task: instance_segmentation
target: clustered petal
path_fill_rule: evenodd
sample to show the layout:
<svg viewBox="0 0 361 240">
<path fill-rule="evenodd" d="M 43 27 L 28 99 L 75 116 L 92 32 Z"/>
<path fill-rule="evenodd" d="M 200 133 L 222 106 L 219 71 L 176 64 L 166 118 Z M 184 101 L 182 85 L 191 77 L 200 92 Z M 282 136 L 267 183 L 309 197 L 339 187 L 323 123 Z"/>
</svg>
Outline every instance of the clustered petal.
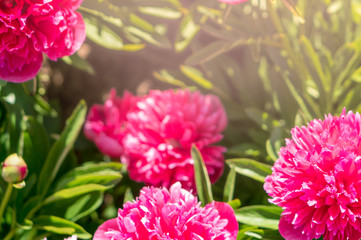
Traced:
<svg viewBox="0 0 361 240">
<path fill-rule="evenodd" d="M 170 90 L 163 91 L 153 90 L 146 96 L 137 98 L 126 92 L 123 99 L 117 98 L 113 89 L 111 95 L 104 106 L 96 105 L 91 109 L 85 127 L 85 134 L 89 139 L 94 141 L 102 152 L 113 157 L 121 157 L 123 162 L 127 165 L 129 176 L 134 180 L 144 182 L 150 185 L 168 187 L 179 180 L 186 189 L 195 189 L 193 169 L 194 162 L 190 154 L 191 147 L 194 143 L 201 152 L 212 183 L 222 175 L 224 163 L 223 153 L 227 150 L 223 147 L 211 145 L 221 140 L 223 136 L 221 133 L 227 125 L 227 119 L 225 111 L 219 99 L 213 95 L 203 95 L 199 92 L 191 92 L 187 90 L 180 90 L 176 91 Z"/>
<path fill-rule="evenodd" d="M 117 97 L 115 89 L 112 89 L 109 96 L 104 105 L 95 104 L 90 108 L 84 128 L 84 134 L 88 139 L 93 141 L 101 152 L 112 157 L 121 157 L 123 153 L 123 139 L 127 131 L 126 127 L 127 121 L 127 114 L 135 105 L 139 98 L 126 91 L 123 93 L 123 98 Z"/>
<path fill-rule="evenodd" d="M 108 220 L 99 227 L 94 235 L 94 240 L 122 240 L 126 239 L 139 240 L 157 240 L 161 239 L 176 240 L 236 240 L 238 231 L 238 224 L 235 217 L 233 209 L 226 203 L 218 202 L 212 202 L 204 207 L 200 207 L 200 203 L 194 195 L 182 188 L 179 182 L 172 185 L 169 190 L 163 188 L 145 187 L 141 190 L 140 195 L 135 201 L 125 203 L 123 209 L 119 209 L 117 218 Z"/>
<path fill-rule="evenodd" d="M 324 240 L 339 239 L 359 240 L 361 236 L 361 117 L 359 113 L 348 112 L 344 110 L 340 116 L 327 115 L 323 121 L 317 119 L 310 122 L 307 127 L 296 127 L 291 131 L 292 139 L 286 139 L 286 146 L 280 149 L 279 158 L 275 163 L 272 174 L 266 178 L 264 189 L 272 197 L 270 201 L 284 209 L 280 220 L 279 229 L 285 239 L 304 240 L 318 239 L 322 236 Z"/>
<path fill-rule="evenodd" d="M 42 62 L 42 53 L 46 53 L 51 60 L 56 60 L 57 58 L 72 54 L 79 49 L 85 39 L 85 26 L 81 15 L 75 11 L 83 0 L 74 0 L 70 1 L 64 0 L 5 0 L 0 2 L 0 79 L 13 82 L 22 82 L 34 78 L 40 69 Z"/>
<path fill-rule="evenodd" d="M 224 164 L 223 157 L 224 147 L 211 145 L 223 139 L 221 132 L 225 129 L 227 122 L 227 118 L 223 106 L 217 97 L 213 95 L 203 95 L 199 92 L 191 92 L 187 90 L 182 90 L 176 91 L 170 90 L 166 91 L 152 90 L 147 96 L 137 103 L 135 109 L 128 114 L 128 125 L 129 133 L 125 137 L 123 143 L 126 150 L 126 154 L 123 160 L 127 165 L 130 177 L 137 181 L 141 181 L 154 186 L 163 186 L 168 187 L 175 182 L 180 181 L 186 189 L 195 189 L 193 169 L 194 162 L 190 154 L 191 147 L 194 143 L 202 154 L 206 166 L 212 182 L 216 181 L 222 173 Z"/>
</svg>

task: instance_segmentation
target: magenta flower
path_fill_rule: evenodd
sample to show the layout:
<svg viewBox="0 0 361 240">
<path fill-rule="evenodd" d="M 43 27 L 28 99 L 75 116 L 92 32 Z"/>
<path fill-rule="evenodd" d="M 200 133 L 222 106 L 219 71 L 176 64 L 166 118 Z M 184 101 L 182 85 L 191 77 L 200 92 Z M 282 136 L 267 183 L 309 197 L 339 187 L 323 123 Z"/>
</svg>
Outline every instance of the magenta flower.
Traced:
<svg viewBox="0 0 361 240">
<path fill-rule="evenodd" d="M 221 132 L 225 129 L 227 123 L 227 119 L 225 111 L 221 103 L 217 97 L 213 95 L 203 95 L 198 92 L 191 92 L 187 90 L 181 90 L 175 91 L 171 90 L 163 91 L 153 90 L 144 98 L 136 103 L 135 108 L 127 114 L 128 122 L 128 133 L 124 138 L 123 143 L 126 154 L 122 161 L 127 165 L 130 178 L 137 181 L 141 181 L 154 186 L 161 186 L 168 187 L 172 184 L 178 181 L 182 183 L 183 187 L 187 189 L 195 189 L 193 168 L 194 162 L 190 155 L 190 151 L 192 144 L 196 145 L 202 154 L 212 182 L 216 181 L 222 173 L 224 164 L 223 152 L 225 152 L 225 147 L 211 145 L 221 140 L 222 136 Z"/>
<path fill-rule="evenodd" d="M 176 183 L 168 190 L 164 188 L 145 187 L 141 190 L 140 195 L 135 201 L 124 203 L 124 209 L 119 209 L 117 218 L 106 221 L 98 228 L 94 235 L 93 240 L 122 240 L 126 239 L 139 240 L 160 240 L 158 239 L 177 240 L 236 240 L 238 231 L 238 226 L 233 209 L 227 203 L 219 202 L 212 202 L 204 207 L 200 207 L 200 203 L 195 196 L 181 187 L 181 183 Z"/>
<path fill-rule="evenodd" d="M 272 174 L 266 178 L 264 189 L 273 198 L 269 201 L 284 209 L 279 226 L 279 231 L 285 239 L 296 240 L 307 240 L 316 239 L 322 236 L 324 240 L 339 239 L 359 240 L 361 236 L 361 117 L 359 113 L 348 112 L 344 110 L 339 117 L 329 115 L 323 120 L 312 120 L 307 127 L 297 127 L 291 130 L 292 139 L 286 139 L 286 147 L 280 148 L 279 158 L 275 163 Z"/>
<path fill-rule="evenodd" d="M 116 96 L 116 89 L 111 89 L 109 98 L 108 98 L 104 105 L 97 105 L 92 106 L 88 114 L 84 129 L 84 134 L 88 139 L 93 141 L 101 152 L 112 157 L 121 157 L 123 153 L 123 148 L 122 144 L 123 138 L 126 132 L 126 127 L 127 119 L 126 115 L 130 109 L 134 106 L 138 98 L 126 91 L 122 99 Z"/>
<path fill-rule="evenodd" d="M 218 1 L 229 4 L 236 4 L 241 3 L 247 1 L 249 0 L 218 0 Z"/>
<path fill-rule="evenodd" d="M 72 54 L 79 49 L 85 39 L 85 26 L 81 15 L 75 11 L 83 0 L 4 0 L 0 2 L 0 79 L 13 82 L 23 82 L 34 78 L 40 69 L 42 62 L 42 53 L 46 53 L 51 60 L 56 60 L 57 58 Z"/>
</svg>

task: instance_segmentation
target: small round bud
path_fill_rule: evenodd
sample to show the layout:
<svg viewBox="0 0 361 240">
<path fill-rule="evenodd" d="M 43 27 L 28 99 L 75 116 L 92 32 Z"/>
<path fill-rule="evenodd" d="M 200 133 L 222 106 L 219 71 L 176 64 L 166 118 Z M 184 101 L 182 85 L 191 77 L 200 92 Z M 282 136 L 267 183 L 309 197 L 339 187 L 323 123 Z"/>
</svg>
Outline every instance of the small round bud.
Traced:
<svg viewBox="0 0 361 240">
<path fill-rule="evenodd" d="M 28 173 L 27 165 L 26 164 L 22 157 L 21 157 L 16 154 L 11 154 L 11 155 L 7 157 L 3 163 L 2 170 L 2 176 L 5 181 L 9 183 L 18 183 L 24 180 Z"/>
</svg>

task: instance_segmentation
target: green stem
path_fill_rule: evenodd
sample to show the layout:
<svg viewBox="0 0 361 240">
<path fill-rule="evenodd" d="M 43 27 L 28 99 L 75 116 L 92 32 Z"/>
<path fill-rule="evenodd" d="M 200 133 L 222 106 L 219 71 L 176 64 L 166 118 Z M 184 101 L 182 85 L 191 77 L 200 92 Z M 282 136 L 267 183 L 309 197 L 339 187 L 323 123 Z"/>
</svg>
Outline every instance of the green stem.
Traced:
<svg viewBox="0 0 361 240">
<path fill-rule="evenodd" d="M 273 22 L 278 32 L 282 37 L 282 41 L 285 49 L 288 53 L 294 65 L 295 66 L 293 66 L 299 77 L 303 80 L 307 79 L 307 75 L 308 71 L 303 62 L 298 59 L 297 55 L 294 51 L 291 44 L 291 39 L 290 41 L 289 36 L 285 31 L 278 14 L 276 10 L 273 5 L 272 1 L 268 0 L 267 4 L 270 15 Z"/>
<path fill-rule="evenodd" d="M 6 236 L 4 239 L 5 240 L 11 240 L 13 237 L 15 233 L 15 229 L 16 217 L 16 213 L 15 209 L 13 210 L 12 219 L 11 229 L 10 231 Z"/>
<path fill-rule="evenodd" d="M 343 10 L 344 8 L 345 22 L 345 26 L 344 24 L 345 32 L 345 43 L 348 43 L 352 41 L 352 27 L 353 23 L 352 16 L 352 8 L 351 1 L 344 1 L 344 5 Z"/>
<path fill-rule="evenodd" d="M 3 215 L 6 207 L 11 195 L 12 191 L 13 188 L 12 183 L 8 183 L 8 185 L 4 196 L 2 202 L 1 200 L 0 211 L 0 233 L 1 231 L 1 227 Z"/>
<path fill-rule="evenodd" d="M 273 5 L 272 0 L 268 0 L 267 3 L 268 9 L 272 20 L 278 32 L 282 37 L 282 43 L 285 49 L 289 55 L 289 59 L 291 60 L 292 64 L 288 64 L 295 72 L 300 81 L 304 86 L 305 80 L 308 79 L 309 75 L 308 67 L 305 64 L 302 58 L 299 57 L 292 46 L 290 37 L 287 33 L 275 8 Z M 311 98 L 307 94 L 303 94 L 305 99 L 315 114 L 322 117 L 322 115 L 317 107 L 313 102 Z M 305 89 L 305 86 L 302 87 Z M 311 120 L 313 119 L 308 119 Z"/>
<path fill-rule="evenodd" d="M 223 21 L 225 22 L 227 19 L 231 11 L 232 7 L 232 5 L 228 5 L 226 9 L 225 14 L 223 16 Z"/>
</svg>

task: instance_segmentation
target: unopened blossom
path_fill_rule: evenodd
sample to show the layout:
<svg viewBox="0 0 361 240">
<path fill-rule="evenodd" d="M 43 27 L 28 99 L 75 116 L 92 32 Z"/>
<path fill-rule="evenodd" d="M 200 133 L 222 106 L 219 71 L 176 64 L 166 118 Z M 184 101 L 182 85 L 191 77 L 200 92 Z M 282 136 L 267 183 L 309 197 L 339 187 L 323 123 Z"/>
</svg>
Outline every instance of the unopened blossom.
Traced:
<svg viewBox="0 0 361 240">
<path fill-rule="evenodd" d="M 202 95 L 199 91 L 193 92 L 186 90 L 168 90 L 164 91 L 152 90 L 149 94 L 137 102 L 134 108 L 127 115 L 128 124 L 127 125 L 128 132 L 123 139 L 123 143 L 125 155 L 122 160 L 127 166 L 130 178 L 134 180 L 143 182 L 149 185 L 167 187 L 176 182 L 180 181 L 185 189 L 195 189 L 194 170 L 193 171 L 194 162 L 190 153 L 192 145 L 196 145 L 202 155 L 210 177 L 211 182 L 215 182 L 223 172 L 224 160 L 223 153 L 226 151 L 224 147 L 213 145 L 222 139 L 222 132 L 225 128 L 227 124 L 227 119 L 225 111 L 218 97 L 211 95 Z"/>
<path fill-rule="evenodd" d="M 90 109 L 84 127 L 84 133 L 87 138 L 95 143 L 98 148 L 103 154 L 120 158 L 123 153 L 123 147 L 122 142 L 126 132 L 127 114 L 134 106 L 136 102 L 139 98 L 126 91 L 124 93 L 123 98 L 116 96 L 116 90 L 112 89 L 109 96 L 104 105 L 95 104 Z"/>
<path fill-rule="evenodd" d="M 80 48 L 85 39 L 85 26 L 81 15 L 75 11 L 80 5 L 83 0 L 2 0 L 0 3 L 0 79 L 13 82 L 23 82 L 34 78 L 40 69 L 42 62 L 44 52 L 52 61 L 64 56 L 71 55 Z"/>
<path fill-rule="evenodd" d="M 217 202 L 208 203 L 205 207 L 201 207 L 196 197 L 186 190 L 181 188 L 181 183 L 176 183 L 168 190 L 164 188 L 145 187 L 141 190 L 140 195 L 135 201 L 125 203 L 123 209 L 119 209 L 117 218 L 111 219 L 103 223 L 97 230 L 94 235 L 93 240 L 123 240 L 127 239 L 138 240 L 157 240 L 161 239 L 174 240 L 236 240 L 238 231 L 238 226 L 233 209 L 227 203 Z"/>
<path fill-rule="evenodd" d="M 23 158 L 14 153 L 15 154 L 12 154 L 6 158 L 2 165 L 2 169 L 1 171 L 2 177 L 6 182 L 11 183 L 18 183 L 24 180 L 28 173 L 28 170 L 27 165 Z"/>
<path fill-rule="evenodd" d="M 292 138 L 286 140 L 286 146 L 280 149 L 279 157 L 272 169 L 274 173 L 266 178 L 264 189 L 272 197 L 270 201 L 284 209 L 280 219 L 279 230 L 282 236 L 287 240 L 306 240 L 317 239 L 321 237 L 325 240 L 359 240 L 361 236 L 361 117 L 359 113 L 348 112 L 344 110 L 340 116 L 327 115 L 323 121 L 316 119 L 310 122 L 308 126 L 296 127 L 291 130 Z"/>
</svg>

